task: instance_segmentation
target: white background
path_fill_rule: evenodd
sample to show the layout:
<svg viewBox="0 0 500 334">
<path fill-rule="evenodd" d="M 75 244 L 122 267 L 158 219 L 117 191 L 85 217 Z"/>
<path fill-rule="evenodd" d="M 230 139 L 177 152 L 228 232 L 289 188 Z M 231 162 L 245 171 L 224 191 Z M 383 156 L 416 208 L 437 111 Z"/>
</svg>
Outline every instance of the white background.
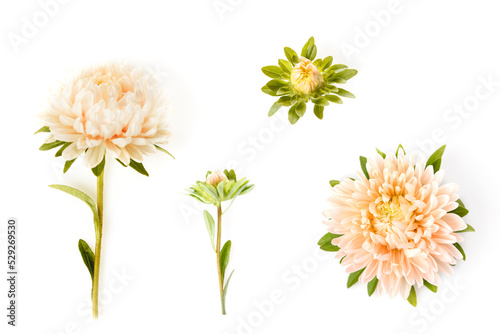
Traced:
<svg viewBox="0 0 500 334">
<path fill-rule="evenodd" d="M 462 1 L 401 0 L 331 1 L 200 0 L 196 1 L 65 1 L 45 23 L 39 1 L 3 1 L 0 10 L 2 56 L 0 85 L 1 99 L 1 263 L 5 269 L 5 222 L 11 215 L 19 219 L 19 325 L 15 330 L 5 325 L 6 281 L 0 283 L 2 333 L 311 333 L 452 333 L 466 333 L 483 328 L 496 328 L 499 306 L 498 267 L 499 154 L 500 59 L 498 5 L 490 0 Z M 465 235 L 466 262 L 459 262 L 452 277 L 445 277 L 437 295 L 421 288 L 417 309 L 399 297 L 368 296 L 364 284 L 345 289 L 347 275 L 333 255 L 317 252 L 316 242 L 325 232 L 321 218 L 329 192 L 328 180 L 355 175 L 359 155 L 374 156 L 376 147 L 386 151 L 394 150 L 400 142 L 411 152 L 431 151 L 444 143 L 448 144 L 442 168 L 446 171 L 445 181 L 460 183 L 461 197 L 472 213 L 465 218 L 478 232 Z M 48 187 L 52 183 L 68 184 L 95 196 L 95 177 L 81 164 L 75 164 L 65 176 L 61 173 L 62 163 L 50 153 L 37 151 L 45 135 L 31 135 L 40 125 L 35 116 L 43 110 L 51 87 L 64 78 L 68 70 L 110 60 L 123 60 L 138 63 L 157 73 L 176 111 L 171 120 L 172 141 L 166 148 L 176 156 L 176 161 L 161 153 L 146 159 L 149 178 L 110 162 L 105 171 L 105 224 L 101 285 L 106 296 L 99 321 L 90 321 L 90 279 L 76 246 L 80 237 L 94 245 L 91 211 L 80 201 Z M 284 57 L 283 46 L 289 46 L 298 51 L 312 34 L 316 37 L 319 58 L 332 54 L 336 63 L 344 63 L 360 71 L 345 87 L 358 97 L 326 108 L 324 120 L 315 119 L 310 105 L 307 114 L 295 126 L 266 114 L 274 99 L 259 90 L 268 81 L 259 69 Z M 182 191 L 210 170 L 231 165 L 257 185 L 253 192 L 238 199 L 224 219 L 223 239 L 234 241 L 229 270 L 236 268 L 227 297 L 228 316 L 220 316 L 215 260 L 199 208 Z M 39 24 L 39 30 L 15 48 L 8 38 L 21 35 L 25 20 Z M 269 306 L 271 295 L 281 294 L 280 303 Z M 497 84 L 485 87 L 486 80 Z M 255 304 L 267 306 L 263 312 Z M 293 268 L 308 274 L 295 274 Z M 226 6 L 218 11 L 213 5 Z"/>
</svg>

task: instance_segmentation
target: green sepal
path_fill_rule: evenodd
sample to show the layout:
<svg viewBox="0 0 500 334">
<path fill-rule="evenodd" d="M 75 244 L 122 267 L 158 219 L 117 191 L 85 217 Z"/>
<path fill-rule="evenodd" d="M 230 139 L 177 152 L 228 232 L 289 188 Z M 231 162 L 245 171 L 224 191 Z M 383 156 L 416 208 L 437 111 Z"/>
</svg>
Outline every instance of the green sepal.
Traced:
<svg viewBox="0 0 500 334">
<path fill-rule="evenodd" d="M 335 187 L 336 185 L 340 184 L 340 181 L 336 180 L 330 180 L 329 182 L 331 187 Z"/>
<path fill-rule="evenodd" d="M 63 151 L 72 143 L 69 142 L 67 142 L 63 144 L 60 149 L 56 152 L 55 157 L 59 157 L 62 156 Z"/>
<path fill-rule="evenodd" d="M 288 47 L 285 47 L 284 50 L 286 57 L 290 63 L 294 66 L 301 61 L 297 54 L 294 50 Z"/>
<path fill-rule="evenodd" d="M 378 149 L 376 149 L 377 153 L 385 159 L 386 158 L 386 154 Z"/>
<path fill-rule="evenodd" d="M 456 233 L 460 233 L 471 232 L 475 232 L 475 230 L 471 225 L 467 224 L 467 227 L 465 229 L 457 231 L 454 232 Z"/>
<path fill-rule="evenodd" d="M 368 295 L 371 296 L 375 291 L 377 287 L 379 279 L 375 276 L 367 285 L 367 287 Z"/>
<path fill-rule="evenodd" d="M 403 144 L 399 144 L 395 154 L 396 158 L 397 157 L 399 156 L 399 152 L 401 149 L 406 156 L 406 152 L 403 146 L 401 145 Z"/>
<path fill-rule="evenodd" d="M 43 151 L 47 151 L 65 144 L 65 142 L 57 140 L 49 143 L 45 143 L 40 146 L 39 150 Z"/>
<path fill-rule="evenodd" d="M 96 166 L 92 168 L 92 171 L 95 176 L 98 177 L 101 175 L 104 170 L 105 164 L 105 156 L 103 156 L 103 158 L 101 162 Z"/>
<path fill-rule="evenodd" d="M 288 116 L 289 121 L 292 125 L 296 123 L 299 119 L 300 118 L 295 111 L 296 108 L 299 102 L 297 102 L 289 109 Z"/>
<path fill-rule="evenodd" d="M 332 240 L 336 238 L 343 236 L 339 234 L 335 234 L 328 232 L 318 241 L 318 245 L 321 245 L 319 246 L 329 243 L 331 243 Z"/>
<path fill-rule="evenodd" d="M 261 69 L 264 74 L 269 77 L 275 79 L 281 79 L 284 72 L 283 71 L 279 66 L 271 65 L 270 66 L 266 66 Z"/>
<path fill-rule="evenodd" d="M 348 91 L 344 89 L 340 88 L 338 88 L 336 92 L 333 92 L 336 94 L 343 97 L 351 98 L 355 98 L 355 95 Z"/>
<path fill-rule="evenodd" d="M 446 148 L 446 145 L 443 145 L 434 152 L 429 158 L 426 164 L 426 167 L 432 165 L 435 173 L 439 171 L 441 165 L 442 157 Z"/>
<path fill-rule="evenodd" d="M 50 128 L 48 126 L 44 126 L 42 127 L 33 134 L 35 134 L 47 132 L 50 132 Z"/>
<path fill-rule="evenodd" d="M 453 213 L 458 215 L 463 218 L 464 217 L 469 213 L 469 210 L 466 209 L 464 203 L 459 199 L 458 198 L 456 202 L 457 202 L 459 206 L 454 210 L 450 211 L 450 213 Z"/>
<path fill-rule="evenodd" d="M 269 95 L 273 96 L 277 96 L 276 91 L 274 91 L 271 89 L 266 85 L 261 88 L 262 92 L 263 92 Z"/>
<path fill-rule="evenodd" d="M 354 285 L 354 284 L 358 282 L 360 276 L 366 268 L 364 268 L 362 269 L 357 271 L 350 274 L 348 278 L 347 284 L 347 288 L 349 288 Z"/>
<path fill-rule="evenodd" d="M 306 111 L 306 106 L 305 102 L 301 101 L 300 102 L 296 102 L 298 103 L 295 109 L 296 114 L 300 117 L 304 116 L 304 115 Z"/>
<path fill-rule="evenodd" d="M 437 286 L 430 283 L 424 279 L 423 282 L 426 287 L 431 291 L 435 293 L 437 292 L 438 288 Z"/>
<path fill-rule="evenodd" d="M 455 243 L 453 244 L 457 249 L 462 255 L 463 257 L 464 262 L 466 259 L 466 255 L 463 249 L 459 243 Z"/>
<path fill-rule="evenodd" d="M 341 71 L 335 73 L 334 77 L 339 78 L 341 78 L 347 81 L 348 80 L 355 76 L 358 72 L 357 70 L 353 69 L 345 69 Z"/>
<path fill-rule="evenodd" d="M 141 174 L 146 176 L 150 176 L 149 175 L 143 164 L 132 159 L 130 159 L 130 163 L 129 166 Z"/>
<path fill-rule="evenodd" d="M 336 103 L 339 104 L 343 104 L 343 102 L 341 98 L 335 95 L 325 95 L 325 98 L 330 102 Z"/>
<path fill-rule="evenodd" d="M 417 297 L 416 292 L 414 286 L 412 286 L 408 297 L 407 299 L 410 304 L 415 307 L 417 306 Z"/>
<path fill-rule="evenodd" d="M 278 101 L 274 103 L 271 107 L 268 113 L 268 117 L 270 117 L 274 115 L 282 106 Z"/>
<path fill-rule="evenodd" d="M 370 179 L 369 173 L 368 173 L 366 165 L 367 165 L 367 159 L 366 157 L 360 156 L 360 164 L 363 172 L 367 179 Z"/>
<path fill-rule="evenodd" d="M 76 160 L 77 158 L 74 159 L 65 161 L 65 164 L 63 169 L 63 173 L 66 173 L 72 165 Z"/>
<path fill-rule="evenodd" d="M 278 64 L 279 62 L 279 66 L 283 71 L 284 73 L 291 74 L 292 68 L 292 66 L 290 62 L 286 60 L 282 59 L 279 59 Z"/>
<path fill-rule="evenodd" d="M 169 152 L 163 148 L 155 144 L 154 146 L 155 146 L 157 150 L 166 154 L 170 156 L 175 160 L 175 157 Z"/>
<path fill-rule="evenodd" d="M 324 110 L 324 106 L 319 105 L 315 104 L 313 110 L 316 117 L 321 120 L 322 118 L 323 120 Z"/>
<path fill-rule="evenodd" d="M 230 181 L 235 181 L 237 180 L 236 177 L 235 171 L 232 169 L 228 171 L 226 168 L 223 172 Z"/>
<path fill-rule="evenodd" d="M 332 63 L 333 61 L 333 57 L 331 56 L 326 56 L 328 57 L 324 58 L 321 64 L 318 69 L 321 71 L 328 68 Z"/>
</svg>

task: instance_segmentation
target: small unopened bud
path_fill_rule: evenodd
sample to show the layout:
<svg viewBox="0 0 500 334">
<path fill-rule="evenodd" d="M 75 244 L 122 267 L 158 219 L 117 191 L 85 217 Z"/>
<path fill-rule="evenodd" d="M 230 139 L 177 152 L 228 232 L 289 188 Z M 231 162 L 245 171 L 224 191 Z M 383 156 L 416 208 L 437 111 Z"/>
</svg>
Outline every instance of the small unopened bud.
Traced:
<svg viewBox="0 0 500 334">
<path fill-rule="evenodd" d="M 215 187 L 221 182 L 224 180 L 227 180 L 227 178 L 225 174 L 218 170 L 214 172 L 213 172 L 208 175 L 205 182 Z"/>
<path fill-rule="evenodd" d="M 302 57 L 300 62 L 292 69 L 290 82 L 293 88 L 300 93 L 309 94 L 317 89 L 322 86 L 323 82 L 323 77 L 316 66 L 312 63 L 309 59 Z"/>
</svg>

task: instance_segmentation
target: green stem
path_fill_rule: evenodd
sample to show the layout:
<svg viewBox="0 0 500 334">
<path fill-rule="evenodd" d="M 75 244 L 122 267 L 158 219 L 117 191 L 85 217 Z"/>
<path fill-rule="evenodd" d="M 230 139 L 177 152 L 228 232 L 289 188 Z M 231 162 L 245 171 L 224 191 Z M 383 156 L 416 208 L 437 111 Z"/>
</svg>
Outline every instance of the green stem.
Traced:
<svg viewBox="0 0 500 334">
<path fill-rule="evenodd" d="M 220 260 L 221 240 L 221 228 L 222 212 L 221 205 L 220 203 L 217 207 L 217 231 L 216 250 L 217 266 L 219 285 L 220 294 L 221 302 L 222 314 L 225 315 L 225 311 L 222 298 L 223 298 L 223 279 Z"/>
<path fill-rule="evenodd" d="M 97 178 L 97 202 L 98 218 L 98 222 L 96 222 L 96 239 L 95 252 L 94 269 L 94 273 L 92 289 L 92 300 L 93 308 L 92 306 L 94 320 L 98 318 L 98 309 L 99 287 L 99 276 L 100 268 L 101 248 L 102 237 L 103 215 L 103 200 L 104 178 L 104 169 Z"/>
</svg>

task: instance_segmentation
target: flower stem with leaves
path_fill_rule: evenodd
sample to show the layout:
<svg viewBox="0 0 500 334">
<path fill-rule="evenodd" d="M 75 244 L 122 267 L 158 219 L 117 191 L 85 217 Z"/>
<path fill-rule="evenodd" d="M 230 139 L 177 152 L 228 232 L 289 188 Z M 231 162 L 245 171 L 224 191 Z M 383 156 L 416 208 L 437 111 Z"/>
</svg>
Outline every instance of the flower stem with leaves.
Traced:
<svg viewBox="0 0 500 334">
<path fill-rule="evenodd" d="M 188 195 L 206 204 L 213 204 L 217 210 L 217 226 L 212 216 L 206 209 L 203 214 L 207 230 L 211 241 L 212 247 L 216 255 L 216 261 L 222 314 L 226 315 L 226 308 L 225 301 L 229 283 L 234 271 L 234 269 L 225 281 L 225 275 L 229 260 L 231 245 L 231 240 L 227 240 L 221 248 L 222 240 L 222 217 L 224 213 L 222 210 L 222 201 L 232 200 L 226 210 L 230 207 L 236 197 L 243 195 L 249 192 L 253 189 L 254 185 L 250 185 L 248 180 L 244 178 L 237 181 L 235 172 L 224 170 L 224 172 L 217 171 L 212 173 L 208 171 L 205 182 L 199 181 L 194 185 L 188 189 Z"/>
</svg>

